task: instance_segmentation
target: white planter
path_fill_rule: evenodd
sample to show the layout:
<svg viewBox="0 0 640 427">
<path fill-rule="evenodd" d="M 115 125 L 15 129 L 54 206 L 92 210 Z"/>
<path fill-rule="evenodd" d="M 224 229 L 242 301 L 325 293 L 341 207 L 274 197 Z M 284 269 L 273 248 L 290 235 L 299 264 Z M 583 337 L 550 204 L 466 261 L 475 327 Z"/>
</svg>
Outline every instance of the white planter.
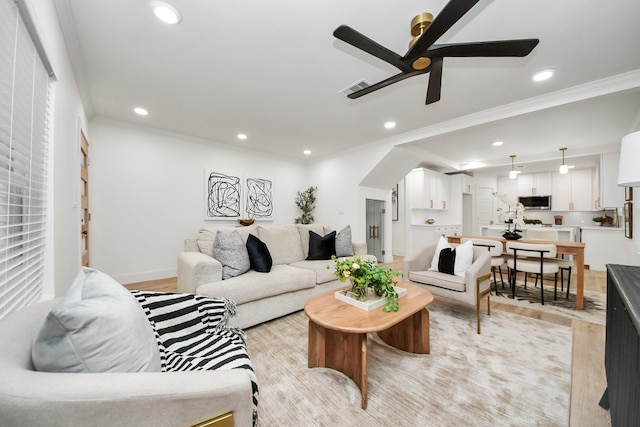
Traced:
<svg viewBox="0 0 640 427">
<path fill-rule="evenodd" d="M 344 290 L 338 291 L 335 292 L 335 298 L 341 301 L 366 311 L 371 311 L 387 304 L 387 297 L 378 297 L 373 290 L 369 289 L 369 294 L 367 300 L 359 300 L 351 296 L 353 294 L 347 290 L 346 296 Z M 399 299 L 407 294 L 407 289 L 395 286 L 394 288 L 398 294 Z"/>
</svg>

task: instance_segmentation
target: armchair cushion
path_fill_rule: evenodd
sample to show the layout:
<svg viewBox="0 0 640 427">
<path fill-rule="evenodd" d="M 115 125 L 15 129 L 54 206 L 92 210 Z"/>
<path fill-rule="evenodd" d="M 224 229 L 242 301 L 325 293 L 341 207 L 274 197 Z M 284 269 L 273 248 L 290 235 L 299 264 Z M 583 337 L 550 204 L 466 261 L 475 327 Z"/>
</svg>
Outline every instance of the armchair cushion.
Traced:
<svg viewBox="0 0 640 427">
<path fill-rule="evenodd" d="M 62 302 L 50 311 L 35 338 L 32 348 L 32 360 L 36 370 L 51 372 L 159 372 L 161 368 L 161 358 L 153 330 L 136 300 L 123 286 L 105 274 L 91 268 L 82 268 Z"/>
</svg>

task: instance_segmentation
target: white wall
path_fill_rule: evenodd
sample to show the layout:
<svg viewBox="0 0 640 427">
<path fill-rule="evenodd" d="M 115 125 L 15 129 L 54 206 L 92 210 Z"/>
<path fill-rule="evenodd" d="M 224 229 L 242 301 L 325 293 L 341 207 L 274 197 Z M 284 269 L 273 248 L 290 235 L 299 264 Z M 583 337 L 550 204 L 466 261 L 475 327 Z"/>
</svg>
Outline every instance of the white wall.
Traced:
<svg viewBox="0 0 640 427">
<path fill-rule="evenodd" d="M 79 146 L 79 130 L 85 128 L 87 120 L 70 63 L 68 54 L 52 0 L 32 0 L 31 4 L 38 31 L 58 79 L 54 84 L 53 145 L 50 157 L 52 170 L 51 174 L 53 181 L 50 185 L 50 194 L 53 201 L 50 205 L 46 252 L 47 262 L 45 272 L 43 300 L 56 295 L 63 295 L 77 274 L 81 264 L 79 192 L 80 175 Z"/>
<path fill-rule="evenodd" d="M 317 183 L 309 183 L 306 165 L 302 162 L 283 160 L 271 155 L 221 145 L 184 136 L 97 118 L 90 121 L 90 209 L 92 213 L 91 229 L 91 264 L 123 283 L 128 283 L 176 276 L 177 255 L 183 248 L 184 238 L 196 238 L 200 228 L 216 225 L 238 226 L 237 221 L 204 221 L 204 170 L 213 171 L 241 177 L 265 178 L 273 181 L 274 219 L 267 224 L 291 224 L 300 213 L 294 203 L 297 192 Z M 321 216 L 316 214 L 316 222 L 321 222 Z"/>
</svg>

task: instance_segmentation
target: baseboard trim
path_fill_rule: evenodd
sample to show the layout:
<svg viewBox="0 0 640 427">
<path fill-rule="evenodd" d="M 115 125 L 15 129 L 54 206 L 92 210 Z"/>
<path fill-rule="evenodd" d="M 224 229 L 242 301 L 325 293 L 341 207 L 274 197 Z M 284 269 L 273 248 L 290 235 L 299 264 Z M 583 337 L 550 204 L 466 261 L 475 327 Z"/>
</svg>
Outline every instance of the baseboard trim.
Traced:
<svg viewBox="0 0 640 427">
<path fill-rule="evenodd" d="M 115 280 L 124 285 L 128 284 L 148 281 L 153 280 L 165 279 L 175 277 L 177 276 L 177 271 L 176 267 L 171 269 L 168 269 L 135 273 L 116 275 L 112 276 Z"/>
</svg>

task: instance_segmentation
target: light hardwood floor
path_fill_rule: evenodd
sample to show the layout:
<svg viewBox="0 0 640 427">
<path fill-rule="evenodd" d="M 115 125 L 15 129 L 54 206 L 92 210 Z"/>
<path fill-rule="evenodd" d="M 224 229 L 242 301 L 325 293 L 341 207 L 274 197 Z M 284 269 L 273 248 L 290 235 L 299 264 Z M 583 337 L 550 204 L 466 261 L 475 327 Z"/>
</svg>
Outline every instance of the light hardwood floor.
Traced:
<svg viewBox="0 0 640 427">
<path fill-rule="evenodd" d="M 505 311 L 573 328 L 572 377 L 570 411 L 570 427 L 606 427 L 611 425 L 609 412 L 601 408 L 598 403 L 606 387 L 604 364 L 605 327 L 590 323 L 532 309 L 515 306 L 492 301 L 490 305 L 492 309 Z M 134 289 L 165 292 L 177 292 L 177 278 L 170 278 L 127 285 L 128 289 Z M 584 289 L 589 291 L 606 292 L 606 272 L 585 270 Z M 383 265 L 402 271 L 402 257 L 394 257 L 394 261 Z M 530 403 L 544 405 L 545 396 L 540 396 L 540 401 Z"/>
</svg>

